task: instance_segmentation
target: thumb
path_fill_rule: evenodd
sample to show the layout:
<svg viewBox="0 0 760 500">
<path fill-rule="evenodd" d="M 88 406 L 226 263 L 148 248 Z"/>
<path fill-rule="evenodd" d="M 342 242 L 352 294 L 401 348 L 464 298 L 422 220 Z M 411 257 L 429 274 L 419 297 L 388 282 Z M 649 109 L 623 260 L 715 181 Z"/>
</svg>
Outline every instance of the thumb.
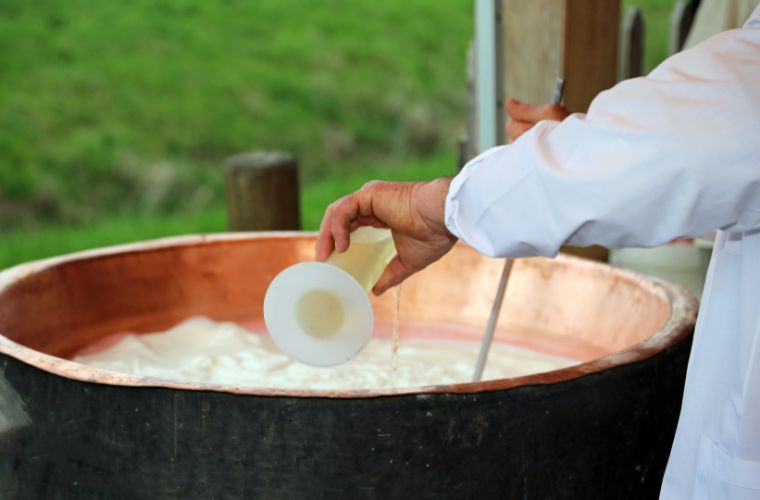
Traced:
<svg viewBox="0 0 760 500">
<path fill-rule="evenodd" d="M 416 272 L 402 262 L 397 255 L 386 267 L 383 273 L 372 291 L 376 295 L 380 295 L 389 289 L 399 284 Z"/>
</svg>

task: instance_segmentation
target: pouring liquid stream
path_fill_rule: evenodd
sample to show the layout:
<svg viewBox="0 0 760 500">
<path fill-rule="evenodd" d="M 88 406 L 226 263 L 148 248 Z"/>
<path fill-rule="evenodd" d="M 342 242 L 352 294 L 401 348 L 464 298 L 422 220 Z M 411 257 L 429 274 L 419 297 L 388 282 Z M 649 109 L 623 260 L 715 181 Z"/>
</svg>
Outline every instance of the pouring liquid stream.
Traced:
<svg viewBox="0 0 760 500">
<path fill-rule="evenodd" d="M 392 322 L 392 340 L 391 349 L 392 353 L 391 372 L 391 386 L 396 386 L 396 382 L 398 370 L 398 357 L 399 335 L 398 331 L 399 321 L 400 302 L 401 290 L 401 285 L 397 285 L 393 290 L 394 306 Z"/>
</svg>

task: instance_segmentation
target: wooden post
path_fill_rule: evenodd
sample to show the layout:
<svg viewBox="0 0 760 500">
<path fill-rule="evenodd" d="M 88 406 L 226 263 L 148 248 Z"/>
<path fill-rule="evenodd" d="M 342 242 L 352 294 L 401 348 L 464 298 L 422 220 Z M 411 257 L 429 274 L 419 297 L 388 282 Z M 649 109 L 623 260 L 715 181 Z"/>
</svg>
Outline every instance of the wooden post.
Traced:
<svg viewBox="0 0 760 500">
<path fill-rule="evenodd" d="M 618 80 L 623 80 L 640 76 L 643 74 L 643 65 L 645 26 L 642 12 L 639 8 L 631 7 L 626 13 L 621 28 L 621 39 L 620 44 L 621 48 L 619 58 Z"/>
<path fill-rule="evenodd" d="M 468 137 L 465 135 L 461 135 L 458 140 L 457 147 L 457 169 L 460 170 L 466 165 L 470 158 L 468 151 Z"/>
<path fill-rule="evenodd" d="M 573 112 L 585 112 L 592 99 L 600 92 L 613 86 L 617 80 L 618 66 L 617 62 L 620 25 L 620 0 L 502 0 L 503 32 L 503 68 L 505 97 L 536 103 L 544 102 L 551 95 L 556 77 L 564 77 L 566 84 L 564 104 Z"/>
<path fill-rule="evenodd" d="M 300 230 L 300 216 L 297 161 L 294 156 L 288 153 L 276 151 L 255 151 L 234 156 L 227 159 L 224 164 L 229 230 L 236 231 L 293 230 Z"/>
<path fill-rule="evenodd" d="M 669 52 L 671 55 L 680 51 L 683 47 L 695 17 L 697 9 L 699 5 L 699 0 L 678 0 L 675 5 L 671 13 L 670 19 Z"/>
</svg>

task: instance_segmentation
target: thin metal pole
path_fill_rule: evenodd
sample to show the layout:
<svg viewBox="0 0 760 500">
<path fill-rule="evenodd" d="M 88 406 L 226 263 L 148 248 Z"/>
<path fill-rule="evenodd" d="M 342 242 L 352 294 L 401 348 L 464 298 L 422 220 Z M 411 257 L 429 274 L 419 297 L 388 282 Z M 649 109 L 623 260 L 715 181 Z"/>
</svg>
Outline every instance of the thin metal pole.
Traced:
<svg viewBox="0 0 760 500">
<path fill-rule="evenodd" d="M 501 275 L 484 336 L 481 345 L 472 380 L 473 382 L 477 382 L 481 380 L 492 342 L 493 337 L 502 306 L 505 293 L 513 265 L 513 259 L 507 258 L 505 262 Z M 552 99 L 552 104 L 560 104 L 562 100 L 564 92 L 565 82 L 563 78 L 557 78 Z"/>
<path fill-rule="evenodd" d="M 481 345 L 472 381 L 476 382 L 481 380 L 489 352 L 496 326 L 502 306 L 504 296 L 513 265 L 513 259 L 506 259 L 501 275 L 484 336 Z"/>
<path fill-rule="evenodd" d="M 496 0 L 475 0 L 475 91 L 477 111 L 476 116 L 477 153 L 482 152 L 497 145 L 497 114 L 496 75 L 496 39 Z"/>
</svg>

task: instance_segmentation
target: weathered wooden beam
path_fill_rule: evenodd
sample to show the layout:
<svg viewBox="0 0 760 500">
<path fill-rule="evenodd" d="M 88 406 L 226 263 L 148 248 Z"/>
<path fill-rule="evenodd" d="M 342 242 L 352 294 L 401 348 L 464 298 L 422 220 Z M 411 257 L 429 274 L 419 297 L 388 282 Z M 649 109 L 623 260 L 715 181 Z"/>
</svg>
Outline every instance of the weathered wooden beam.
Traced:
<svg viewBox="0 0 760 500">
<path fill-rule="evenodd" d="M 296 230 L 300 229 L 300 211 L 298 181 L 298 166 L 295 157 L 288 153 L 277 151 L 254 151 L 233 156 L 227 159 L 224 164 L 226 183 L 228 226 L 231 231 Z"/>
<path fill-rule="evenodd" d="M 585 112 L 592 99 L 600 92 L 613 86 L 617 80 L 618 65 L 617 61 L 620 24 L 620 0 L 503 0 L 503 57 L 504 97 L 515 98 L 528 102 L 544 102 L 551 94 L 556 77 L 563 77 L 566 81 L 565 104 L 572 112 Z"/>
<path fill-rule="evenodd" d="M 695 17 L 697 9 L 699 5 L 699 0 L 678 0 L 675 5 L 671 13 L 670 20 L 669 45 L 669 52 L 671 55 L 680 51 L 683 47 Z"/>
<path fill-rule="evenodd" d="M 470 158 L 468 150 L 469 146 L 469 141 L 467 135 L 460 135 L 457 142 L 457 169 L 462 169 L 466 165 Z"/>
<path fill-rule="evenodd" d="M 630 7 L 625 14 L 621 27 L 621 34 L 619 59 L 618 80 L 623 80 L 643 75 L 644 38 L 645 40 L 645 24 L 642 12 L 639 8 L 634 7 Z"/>
</svg>

